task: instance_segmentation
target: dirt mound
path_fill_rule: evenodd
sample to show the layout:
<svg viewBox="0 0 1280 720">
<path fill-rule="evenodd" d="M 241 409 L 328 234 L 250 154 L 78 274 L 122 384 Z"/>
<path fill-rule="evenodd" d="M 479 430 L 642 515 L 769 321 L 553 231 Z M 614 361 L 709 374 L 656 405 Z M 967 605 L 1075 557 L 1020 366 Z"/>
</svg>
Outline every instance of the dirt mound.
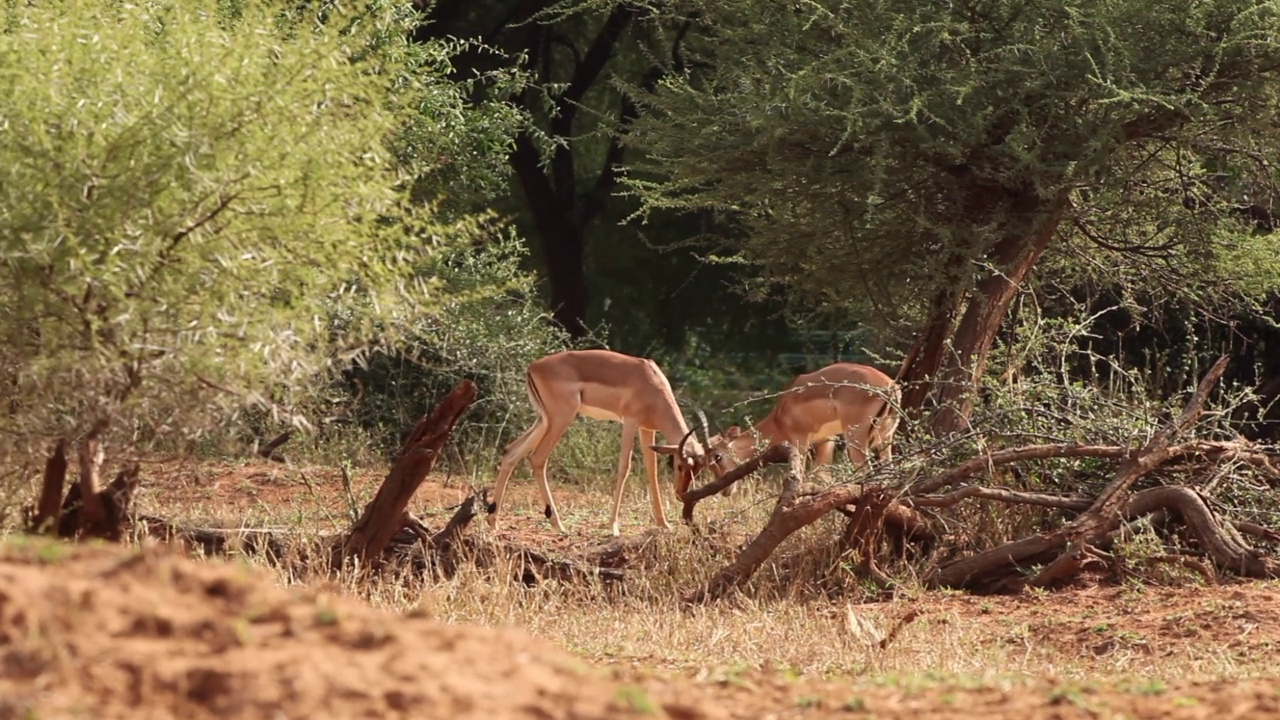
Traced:
<svg viewBox="0 0 1280 720">
<path fill-rule="evenodd" d="M 619 687 L 561 651 L 520 631 L 445 625 L 425 618 L 385 613 L 324 590 L 284 591 L 259 571 L 243 566 L 192 561 L 157 547 L 128 550 L 29 541 L 0 545 L 0 717 L 213 718 L 429 717 L 438 718 L 617 718 L 634 710 Z"/>
</svg>

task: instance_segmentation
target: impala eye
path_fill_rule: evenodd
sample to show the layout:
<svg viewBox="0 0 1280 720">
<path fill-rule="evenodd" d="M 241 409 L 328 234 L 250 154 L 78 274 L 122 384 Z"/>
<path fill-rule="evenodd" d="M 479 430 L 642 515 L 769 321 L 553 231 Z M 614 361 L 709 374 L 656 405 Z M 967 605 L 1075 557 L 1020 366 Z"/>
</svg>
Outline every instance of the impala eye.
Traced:
<svg viewBox="0 0 1280 720">
<path fill-rule="evenodd" d="M 714 455 L 713 462 L 717 463 L 721 461 L 723 457 L 721 453 L 717 453 Z"/>
</svg>

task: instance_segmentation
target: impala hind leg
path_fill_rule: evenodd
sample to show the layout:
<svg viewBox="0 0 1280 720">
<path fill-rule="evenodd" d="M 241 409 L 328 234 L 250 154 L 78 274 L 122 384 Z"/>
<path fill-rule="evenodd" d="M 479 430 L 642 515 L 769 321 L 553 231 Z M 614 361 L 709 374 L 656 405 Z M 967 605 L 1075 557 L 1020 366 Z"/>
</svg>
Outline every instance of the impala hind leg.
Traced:
<svg viewBox="0 0 1280 720">
<path fill-rule="evenodd" d="M 545 505 L 544 514 L 558 532 L 565 533 L 566 531 L 562 524 L 552 496 L 546 470 L 551 453 L 571 424 L 574 416 L 570 415 L 567 420 L 551 419 L 547 421 L 546 429 L 530 455 L 530 459 Z"/>
<path fill-rule="evenodd" d="M 498 515 L 501 508 L 507 484 L 514 469 L 531 451 L 541 439 L 546 429 L 546 421 L 539 415 L 534 424 L 515 440 L 507 446 L 501 458 L 487 520 L 490 529 L 496 529 L 498 525 Z"/>
<path fill-rule="evenodd" d="M 626 479 L 629 473 L 638 426 L 633 421 L 624 421 L 621 440 L 621 447 L 613 496 L 613 503 L 610 521 L 610 531 L 612 536 L 616 537 L 620 535 L 619 519 L 621 502 Z"/>
<path fill-rule="evenodd" d="M 829 438 L 815 443 L 812 447 L 812 460 L 814 468 L 824 465 L 834 465 L 835 442 L 834 439 Z"/>
<path fill-rule="evenodd" d="M 656 430 L 641 428 L 639 432 L 640 442 L 648 483 L 652 515 L 655 525 L 665 529 L 670 529 L 670 525 L 666 519 L 664 509 L 658 477 L 658 461 L 657 454 L 651 448 L 656 442 Z"/>
<path fill-rule="evenodd" d="M 846 454 L 855 469 L 861 468 L 867 464 L 867 450 L 871 439 L 869 428 L 847 428 L 844 434 L 846 442 Z"/>
</svg>

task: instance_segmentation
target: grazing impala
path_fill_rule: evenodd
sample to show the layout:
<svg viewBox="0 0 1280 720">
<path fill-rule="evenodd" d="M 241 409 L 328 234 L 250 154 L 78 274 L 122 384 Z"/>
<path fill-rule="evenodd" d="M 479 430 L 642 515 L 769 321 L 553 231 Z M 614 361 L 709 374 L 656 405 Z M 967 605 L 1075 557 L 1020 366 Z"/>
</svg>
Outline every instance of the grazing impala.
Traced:
<svg viewBox="0 0 1280 720">
<path fill-rule="evenodd" d="M 611 534 L 619 535 L 619 513 L 625 480 L 629 472 L 635 437 L 640 436 L 643 460 L 648 476 L 652 515 L 656 525 L 668 529 L 657 479 L 657 452 L 675 456 L 677 497 L 683 496 L 696 473 L 709 466 L 717 475 L 721 474 L 721 457 L 706 458 L 705 444 L 692 437 L 677 404 L 668 379 L 654 361 L 605 350 L 562 351 L 530 363 L 525 377 L 529 398 L 537 414 L 536 422 L 506 448 L 500 461 L 488 523 L 495 529 L 507 482 L 517 463 L 528 455 L 545 504 L 545 514 L 557 531 L 564 532 L 547 480 L 546 466 L 551 453 L 577 415 L 622 423 L 622 444 L 613 496 Z M 678 438 L 678 445 L 654 445 L 655 433 L 660 431 L 668 442 Z"/>
<path fill-rule="evenodd" d="M 892 437 L 898 423 L 897 407 L 901 392 L 891 377 L 872 367 L 851 363 L 836 363 L 816 371 L 796 377 L 781 395 L 772 411 L 746 433 L 735 426 L 709 440 L 708 446 L 723 455 L 718 473 L 722 474 L 754 455 L 758 440 L 767 446 L 786 441 L 802 452 L 817 442 L 821 444 L 815 453 L 815 464 L 831 463 L 833 451 L 832 435 L 845 436 L 847 456 L 856 467 L 865 464 L 868 451 L 877 450 L 881 459 L 890 459 Z"/>
</svg>

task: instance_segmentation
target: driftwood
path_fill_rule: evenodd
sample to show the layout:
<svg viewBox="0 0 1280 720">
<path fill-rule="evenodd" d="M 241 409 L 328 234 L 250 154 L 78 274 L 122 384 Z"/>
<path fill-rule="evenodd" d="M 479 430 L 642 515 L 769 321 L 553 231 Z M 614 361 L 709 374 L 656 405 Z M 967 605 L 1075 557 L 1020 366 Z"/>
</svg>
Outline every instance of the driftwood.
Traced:
<svg viewBox="0 0 1280 720">
<path fill-rule="evenodd" d="M 80 451 L 81 477 L 63 493 L 68 469 L 67 441 L 58 441 L 46 462 L 40 495 L 34 507 L 27 511 L 26 531 L 35 534 L 53 534 L 63 538 L 97 538 L 118 542 L 128 529 L 134 494 L 139 484 L 139 466 L 135 463 L 123 468 L 105 488 L 99 488 L 98 478 L 103 460 L 101 443 L 91 438 Z M 92 488 L 89 495 L 85 496 L 86 488 Z"/>
<path fill-rule="evenodd" d="M 420 421 L 407 438 L 394 464 L 373 500 L 353 526 L 341 546 L 341 559 L 356 559 L 365 567 L 376 566 L 394 535 L 399 531 L 409 501 L 435 464 L 457 421 L 475 399 L 477 391 L 473 382 L 463 379 L 431 412 Z"/>
<path fill-rule="evenodd" d="M 1171 457 L 1170 443 L 1175 434 L 1189 427 L 1199 415 L 1210 391 L 1226 367 L 1228 358 L 1222 357 L 1206 374 L 1181 414 L 1174 422 L 1157 432 L 1140 450 L 1123 460 L 1113 479 L 1079 517 L 1056 530 L 1020 539 L 951 563 L 940 568 L 926 580 L 932 586 L 984 589 L 1014 589 L 1020 581 L 1006 582 L 1004 577 L 1022 567 L 1032 564 L 1044 554 L 1059 553 L 1042 572 L 1042 576 L 1025 580 L 1032 585 L 1052 585 L 1071 573 L 1068 568 L 1078 569 L 1088 543 L 1093 538 L 1103 536 L 1119 527 L 1129 490 L 1139 479 Z"/>
</svg>

